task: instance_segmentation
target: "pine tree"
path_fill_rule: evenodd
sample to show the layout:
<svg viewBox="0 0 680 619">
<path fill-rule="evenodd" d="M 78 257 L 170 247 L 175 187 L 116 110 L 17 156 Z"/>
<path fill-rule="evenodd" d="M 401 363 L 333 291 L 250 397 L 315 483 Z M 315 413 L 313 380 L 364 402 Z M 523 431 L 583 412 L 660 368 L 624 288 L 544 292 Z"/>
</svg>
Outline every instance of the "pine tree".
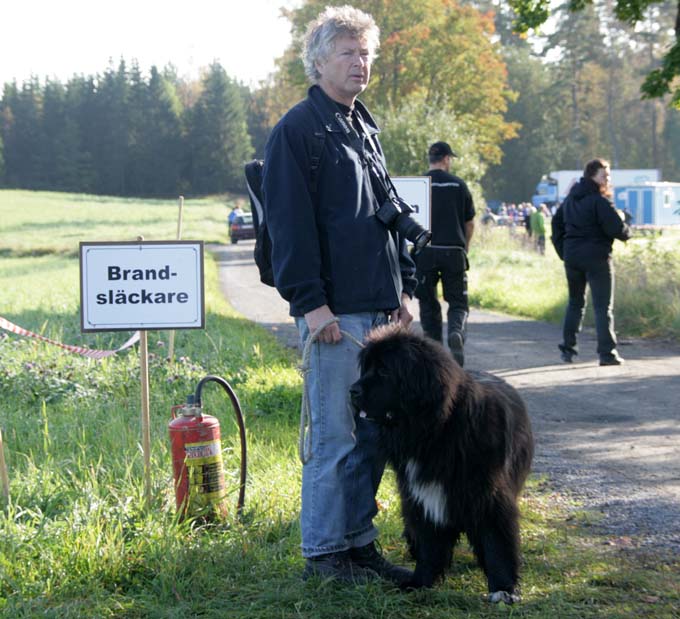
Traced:
<svg viewBox="0 0 680 619">
<path fill-rule="evenodd" d="M 130 87 L 125 61 L 121 60 L 116 71 L 110 66 L 98 82 L 95 99 L 95 122 L 92 128 L 95 137 L 92 152 L 97 178 L 97 192 L 112 195 L 127 195 L 128 191 L 126 162 L 129 154 L 130 134 L 128 101 Z"/>
<path fill-rule="evenodd" d="M 144 184 L 144 190 L 147 194 L 168 196 L 177 194 L 180 189 L 183 151 L 182 128 L 182 108 L 173 83 L 162 75 L 154 65 L 151 69 L 147 90 L 146 119 L 143 135 L 146 145 L 144 169 L 147 173 Z"/>
<path fill-rule="evenodd" d="M 81 190 L 78 164 L 80 152 L 80 139 L 77 125 L 73 116 L 67 108 L 66 91 L 59 81 L 48 81 L 45 85 L 43 93 L 42 134 L 43 144 L 40 151 L 40 159 L 43 177 L 46 189 L 77 191 Z"/>
<path fill-rule="evenodd" d="M 98 137 L 96 129 L 99 124 L 96 117 L 96 90 L 94 77 L 73 76 L 66 85 L 66 113 L 69 121 L 75 125 L 75 132 L 78 137 L 78 152 L 75 161 L 71 161 L 77 180 L 77 191 L 91 193 L 98 193 L 97 180 L 93 153 L 98 149 L 97 141 Z"/>
<path fill-rule="evenodd" d="M 147 131 L 149 96 L 147 85 L 144 80 L 137 62 L 133 61 L 129 73 L 127 95 L 125 103 L 128 126 L 128 139 L 125 160 L 126 193 L 130 195 L 144 195 L 145 191 L 145 186 L 148 182 L 148 176 L 153 172 L 149 169 L 150 163 L 147 153 L 149 147 Z"/>
<path fill-rule="evenodd" d="M 3 122 L 2 135 L 5 147 L 5 177 L 7 186 L 21 188 L 41 188 L 45 186 L 42 174 L 40 155 L 40 148 L 43 142 L 41 134 L 41 118 L 42 96 L 40 85 L 37 78 L 32 77 L 19 89 L 15 83 L 5 85 L 2 102 L 2 112 Z"/>
<path fill-rule="evenodd" d="M 197 102 L 188 115 L 190 160 L 189 171 L 189 178 L 192 190 L 201 194 L 222 192 L 227 190 L 243 191 L 242 165 L 252 154 L 252 146 L 247 130 L 245 106 L 238 85 L 231 80 L 219 64 L 214 63 L 209 68 L 202 82 L 203 90 Z"/>
</svg>

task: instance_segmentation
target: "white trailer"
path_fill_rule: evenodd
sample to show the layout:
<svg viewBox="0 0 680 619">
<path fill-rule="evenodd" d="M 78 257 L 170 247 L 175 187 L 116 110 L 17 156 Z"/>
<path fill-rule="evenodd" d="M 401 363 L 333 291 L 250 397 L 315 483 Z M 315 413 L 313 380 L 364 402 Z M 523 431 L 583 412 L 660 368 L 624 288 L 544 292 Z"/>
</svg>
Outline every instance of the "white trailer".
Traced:
<svg viewBox="0 0 680 619">
<path fill-rule="evenodd" d="M 649 182 L 651 183 L 623 185 L 616 187 L 614 193 L 615 208 L 628 211 L 632 217 L 632 224 L 636 226 L 680 226 L 680 183 L 668 182 Z"/>
<path fill-rule="evenodd" d="M 536 194 L 532 197 L 532 201 L 535 206 L 541 203 L 551 206 L 562 202 L 566 197 L 573 184 L 577 182 L 583 174 L 583 170 L 558 170 L 552 171 L 541 179 L 536 188 Z M 625 185 L 636 185 L 649 182 L 658 182 L 662 177 L 659 169 L 612 169 L 611 174 L 612 184 L 614 188 Z"/>
</svg>

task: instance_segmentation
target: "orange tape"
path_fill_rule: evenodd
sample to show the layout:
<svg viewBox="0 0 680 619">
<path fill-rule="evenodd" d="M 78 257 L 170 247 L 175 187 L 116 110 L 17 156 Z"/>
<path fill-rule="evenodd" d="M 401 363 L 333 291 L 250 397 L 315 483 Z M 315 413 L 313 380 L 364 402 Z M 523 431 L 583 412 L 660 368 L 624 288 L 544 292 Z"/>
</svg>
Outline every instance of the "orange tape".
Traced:
<svg viewBox="0 0 680 619">
<path fill-rule="evenodd" d="M 15 324 L 0 316 L 0 328 L 19 335 L 35 338 L 40 340 L 57 346 L 70 352 L 76 353 L 85 356 L 89 358 L 100 359 L 111 356 L 134 345 L 139 339 L 140 332 L 138 330 L 119 348 L 115 350 L 98 350 L 82 347 L 63 344 L 27 330 Z"/>
</svg>

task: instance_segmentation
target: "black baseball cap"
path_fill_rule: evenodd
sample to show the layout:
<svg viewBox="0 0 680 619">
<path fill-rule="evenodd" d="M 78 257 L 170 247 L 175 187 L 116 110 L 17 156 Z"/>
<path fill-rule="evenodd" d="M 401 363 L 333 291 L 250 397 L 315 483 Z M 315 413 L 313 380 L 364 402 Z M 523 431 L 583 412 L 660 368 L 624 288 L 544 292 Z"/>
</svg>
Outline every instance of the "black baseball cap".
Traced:
<svg viewBox="0 0 680 619">
<path fill-rule="evenodd" d="M 435 158 L 439 159 L 447 156 L 458 157 L 452 150 L 448 143 L 441 141 L 439 141 L 432 144 L 429 149 L 428 154 L 429 158 Z"/>
</svg>

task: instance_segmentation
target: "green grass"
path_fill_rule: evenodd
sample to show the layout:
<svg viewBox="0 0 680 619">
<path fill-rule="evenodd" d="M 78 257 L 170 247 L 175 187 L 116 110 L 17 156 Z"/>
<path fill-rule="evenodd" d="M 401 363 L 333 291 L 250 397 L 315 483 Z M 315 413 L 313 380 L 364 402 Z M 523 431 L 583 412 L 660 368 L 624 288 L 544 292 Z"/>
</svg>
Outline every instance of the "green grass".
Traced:
<svg viewBox="0 0 680 619">
<path fill-rule="evenodd" d="M 471 246 L 469 281 L 470 303 L 474 306 L 552 322 L 558 321 L 566 303 L 566 286 L 562 264 L 548 247 L 544 257 L 524 245 L 524 235 L 518 232 L 516 237 L 510 236 L 508 228 L 488 229 L 479 225 L 480 229 Z"/>
<path fill-rule="evenodd" d="M 538 255 L 527 242 L 523 228 L 513 233 L 506 227 L 488 228 L 479 225 L 471 246 L 469 280 L 470 302 L 473 306 L 555 323 L 562 322 L 567 301 L 567 287 L 563 264 L 556 255 L 548 237 L 545 256 Z M 653 237 L 637 235 L 626 244 L 616 241 L 614 247 L 614 261 L 616 273 L 615 294 L 615 318 L 617 331 L 623 336 L 661 337 L 680 341 L 680 233 L 667 230 L 664 235 Z M 591 303 L 589 298 L 585 321 L 586 326 L 594 326 Z"/>
<path fill-rule="evenodd" d="M 31 256 L 56 253 L 77 255 L 79 241 L 133 241 L 141 235 L 147 240 L 173 240 L 177 238 L 178 200 L 137 199 L 133 200 L 115 197 L 51 192 L 38 192 L 22 190 L 0 190 L 0 211 L 2 218 L 0 225 L 0 255 Z M 227 217 L 233 198 L 221 197 L 184 200 L 182 226 L 182 238 L 189 240 L 203 240 L 207 242 L 219 242 L 227 237 Z"/>
<path fill-rule="evenodd" d="M 296 358 L 268 333 L 237 315 L 220 296 L 215 263 L 206 259 L 206 330 L 177 331 L 175 363 L 166 362 L 167 333 L 150 332 L 152 505 L 145 507 L 140 429 L 139 361 L 135 349 L 101 361 L 88 360 L 34 340 L 0 334 L 0 417 L 11 481 L 11 501 L 0 514 L 0 616 L 10 618 L 309 618 L 393 618 L 402 619 L 484 617 L 568 618 L 679 617 L 678 564 L 620 551 L 617 541 L 596 537 L 589 526 L 597 518 L 550 488 L 549 480 L 532 478 L 522 500 L 523 570 L 523 603 L 514 607 L 491 607 L 484 602 L 485 584 L 466 545 L 462 544 L 445 582 L 430 591 L 403 595 L 379 583 L 354 588 L 301 580 L 298 527 L 300 467 L 297 457 L 297 433 L 301 383 Z M 79 334 L 77 259 L 65 239 L 91 239 L 95 228 L 120 232 L 110 209 L 93 202 L 69 227 L 70 204 L 44 194 L 62 234 L 40 238 L 42 252 L 16 248 L 14 236 L 0 231 L 0 314 L 25 327 L 62 341 L 101 347 L 119 346 L 128 334 Z M 203 392 L 205 409 L 221 419 L 230 512 L 224 520 L 207 526 L 194 519 L 179 523 L 175 515 L 167 426 L 172 405 L 181 403 L 207 373 L 222 375 L 234 388 L 244 409 L 248 434 L 249 464 L 245 512 L 240 519 L 235 513 L 239 460 L 238 435 L 231 408 L 221 391 L 208 385 Z M 387 473 L 379 493 L 381 541 L 388 558 L 407 564 L 393 474 Z M 23 229 L 35 214 L 22 206 L 20 192 L 0 192 L 0 221 Z M 118 204 L 127 211 L 130 230 L 148 209 L 161 206 L 128 200 Z M 162 238 L 162 229 L 174 237 L 176 210 L 168 208 L 170 221 L 145 229 L 152 238 Z M 207 208 L 216 222 L 223 210 L 219 199 Z M 26 199 L 39 206 L 40 194 L 26 193 Z M 224 241 L 224 224 L 210 238 Z M 11 213 L 4 194 L 12 195 Z"/>
</svg>

